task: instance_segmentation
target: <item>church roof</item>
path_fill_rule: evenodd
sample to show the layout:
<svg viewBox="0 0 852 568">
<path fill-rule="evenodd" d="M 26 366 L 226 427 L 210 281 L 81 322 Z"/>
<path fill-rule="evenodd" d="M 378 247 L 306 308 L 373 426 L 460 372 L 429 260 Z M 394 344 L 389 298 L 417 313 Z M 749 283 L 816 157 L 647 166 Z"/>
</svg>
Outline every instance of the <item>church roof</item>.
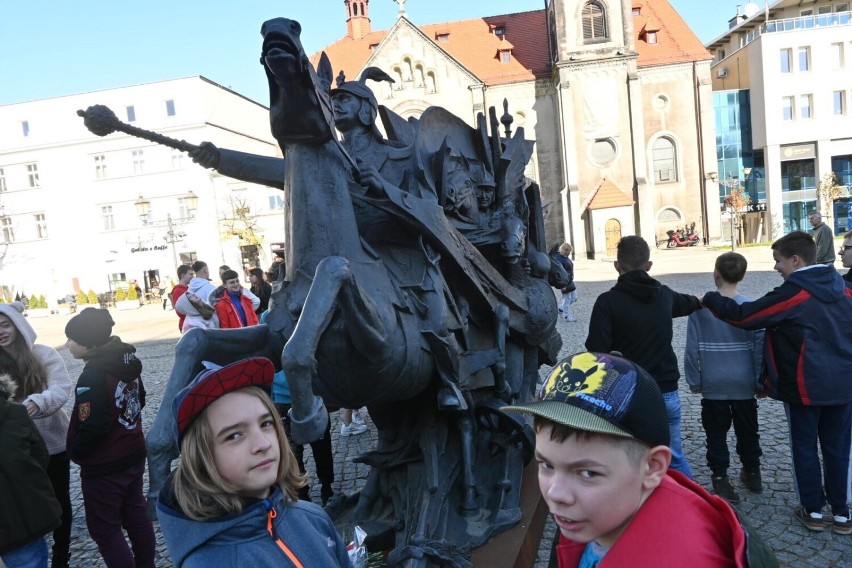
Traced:
<svg viewBox="0 0 852 568">
<path fill-rule="evenodd" d="M 631 206 L 636 202 L 610 181 L 604 178 L 601 183 L 592 195 L 588 202 L 587 209 L 593 210 L 625 206 Z"/>
<path fill-rule="evenodd" d="M 637 64 L 639 68 L 710 59 L 712 55 L 703 45 L 691 29 L 667 0 L 642 0 L 633 2 L 633 9 L 639 9 L 639 15 L 633 17 L 636 50 L 638 54 Z M 655 31 L 657 35 L 657 43 L 651 44 L 646 41 L 645 31 Z"/>
<path fill-rule="evenodd" d="M 530 80 L 550 76 L 549 49 L 545 14 L 543 10 L 533 11 L 417 26 L 421 32 L 449 55 L 487 84 L 504 84 Z M 343 70 L 347 78 L 354 79 L 363 67 L 374 49 L 388 34 L 389 30 L 371 31 L 361 39 L 344 37 L 324 49 L 333 64 L 335 74 Z M 511 59 L 505 63 L 500 61 L 499 50 L 511 49 Z M 495 35 L 494 29 L 500 27 L 504 32 L 502 36 Z M 316 66 L 320 53 L 311 56 L 311 60 Z"/>
<path fill-rule="evenodd" d="M 552 72 L 549 50 L 547 21 L 545 9 L 417 26 L 438 47 L 488 85 L 506 84 L 549 77 Z M 632 7 L 639 10 L 639 15 L 633 16 L 638 68 L 708 59 L 713 58 L 685 22 L 667 0 L 635 0 Z M 347 78 L 354 79 L 364 66 L 374 49 L 386 38 L 390 30 L 375 30 L 358 39 L 346 36 L 324 48 L 333 65 L 335 74 L 343 70 Z M 645 31 L 653 29 L 657 32 L 657 43 L 649 44 L 645 39 Z M 500 51 L 506 49 L 507 41 L 511 47 L 511 56 L 508 62 L 501 62 Z M 320 55 L 320 51 L 311 57 L 312 64 L 317 65 Z M 502 28 L 502 36 L 495 34 L 495 28 Z"/>
</svg>

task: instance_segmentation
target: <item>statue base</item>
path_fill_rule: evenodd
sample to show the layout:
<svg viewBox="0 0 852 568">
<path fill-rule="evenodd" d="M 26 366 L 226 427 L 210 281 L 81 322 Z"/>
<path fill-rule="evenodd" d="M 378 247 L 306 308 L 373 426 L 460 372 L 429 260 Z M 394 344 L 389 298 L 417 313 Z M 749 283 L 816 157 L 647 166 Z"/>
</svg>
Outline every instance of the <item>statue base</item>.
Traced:
<svg viewBox="0 0 852 568">
<path fill-rule="evenodd" d="M 539 490 L 537 474 L 538 466 L 535 461 L 531 461 L 524 470 L 520 498 L 520 505 L 523 515 L 519 523 L 511 529 L 501 533 L 482 546 L 474 550 L 471 555 L 472 566 L 502 566 L 516 568 L 528 568 L 534 565 L 537 559 L 540 543 L 548 513 L 548 508 Z"/>
</svg>

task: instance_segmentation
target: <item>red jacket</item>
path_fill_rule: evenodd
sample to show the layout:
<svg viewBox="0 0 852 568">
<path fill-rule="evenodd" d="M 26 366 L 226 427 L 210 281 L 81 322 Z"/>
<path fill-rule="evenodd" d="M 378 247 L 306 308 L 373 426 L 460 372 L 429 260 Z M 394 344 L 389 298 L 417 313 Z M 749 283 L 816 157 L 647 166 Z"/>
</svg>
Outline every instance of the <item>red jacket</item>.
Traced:
<svg viewBox="0 0 852 568">
<path fill-rule="evenodd" d="M 722 499 L 709 493 L 700 486 L 678 472 L 670 470 L 661 485 L 652 493 L 601 562 L 599 568 L 630 566 L 652 566 L 656 568 L 691 568 L 746 567 L 746 542 L 745 531 L 732 508 Z M 570 541 L 560 534 L 557 552 L 559 568 L 576 568 L 587 544 Z"/>
<path fill-rule="evenodd" d="M 227 290 L 221 299 L 217 304 L 215 309 L 219 322 L 219 327 L 223 329 L 244 327 L 235 309 Z M 240 297 L 240 302 L 246 316 L 246 326 L 258 325 L 259 323 L 257 316 L 254 311 L 251 300 L 242 293 Z"/>
<path fill-rule="evenodd" d="M 188 286 L 181 284 L 176 284 L 171 292 L 171 297 L 172 307 L 174 308 L 177 303 L 178 299 L 186 293 L 188 289 Z M 175 309 L 176 312 L 179 318 L 179 330 L 182 331 L 185 318 L 186 314 L 179 312 Z"/>
</svg>

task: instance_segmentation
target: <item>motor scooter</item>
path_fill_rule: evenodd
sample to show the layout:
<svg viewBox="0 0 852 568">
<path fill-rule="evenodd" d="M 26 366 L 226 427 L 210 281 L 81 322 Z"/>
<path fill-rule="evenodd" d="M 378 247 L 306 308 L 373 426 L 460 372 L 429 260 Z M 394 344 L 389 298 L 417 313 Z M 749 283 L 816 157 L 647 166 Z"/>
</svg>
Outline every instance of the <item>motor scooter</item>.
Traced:
<svg viewBox="0 0 852 568">
<path fill-rule="evenodd" d="M 694 228 L 691 228 L 687 231 L 686 229 L 672 230 L 667 231 L 668 239 L 666 246 L 667 248 L 686 247 L 694 246 L 698 245 L 700 239 L 694 231 Z"/>
</svg>

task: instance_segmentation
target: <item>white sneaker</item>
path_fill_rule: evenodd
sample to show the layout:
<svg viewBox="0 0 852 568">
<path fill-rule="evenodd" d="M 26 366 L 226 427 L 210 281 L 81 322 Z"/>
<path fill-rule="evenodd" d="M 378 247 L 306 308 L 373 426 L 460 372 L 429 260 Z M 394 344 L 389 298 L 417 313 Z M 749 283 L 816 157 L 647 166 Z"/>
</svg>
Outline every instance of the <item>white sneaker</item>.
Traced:
<svg viewBox="0 0 852 568">
<path fill-rule="evenodd" d="M 351 436 L 358 435 L 362 434 L 368 430 L 367 426 L 363 424 L 358 424 L 354 422 L 349 425 L 341 424 L 341 435 L 346 437 Z"/>
<path fill-rule="evenodd" d="M 358 409 L 360 410 L 355 410 L 353 411 L 352 420 L 353 423 L 361 425 L 366 425 L 365 419 L 364 418 L 362 414 L 362 410 Z"/>
</svg>

